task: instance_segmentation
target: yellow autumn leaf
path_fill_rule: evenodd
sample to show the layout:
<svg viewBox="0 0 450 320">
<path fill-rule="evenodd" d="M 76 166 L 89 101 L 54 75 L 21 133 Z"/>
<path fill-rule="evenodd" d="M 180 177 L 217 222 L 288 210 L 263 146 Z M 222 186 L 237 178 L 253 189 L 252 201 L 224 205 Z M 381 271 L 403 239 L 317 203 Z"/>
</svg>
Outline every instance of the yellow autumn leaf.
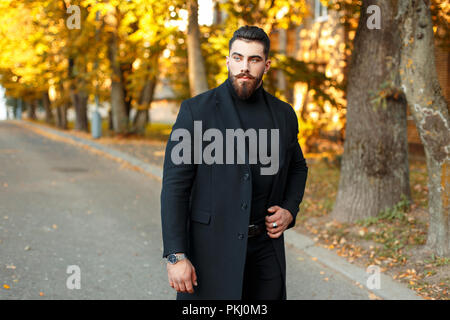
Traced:
<svg viewBox="0 0 450 320">
<path fill-rule="evenodd" d="M 369 297 L 371 300 L 375 300 L 379 298 L 374 294 L 372 293 L 369 293 Z"/>
</svg>

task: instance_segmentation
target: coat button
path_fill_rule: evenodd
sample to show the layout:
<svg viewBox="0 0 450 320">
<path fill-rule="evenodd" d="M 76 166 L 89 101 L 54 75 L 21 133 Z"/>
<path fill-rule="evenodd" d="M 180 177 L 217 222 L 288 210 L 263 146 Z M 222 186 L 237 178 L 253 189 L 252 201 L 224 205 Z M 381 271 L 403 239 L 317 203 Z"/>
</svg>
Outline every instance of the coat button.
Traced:
<svg viewBox="0 0 450 320">
<path fill-rule="evenodd" d="M 243 179 L 246 180 L 250 179 L 249 178 L 249 174 L 247 173 L 246 173 L 243 175 Z"/>
<path fill-rule="evenodd" d="M 242 203 L 241 208 L 244 210 L 246 210 L 248 206 L 247 205 L 246 203 Z"/>
<path fill-rule="evenodd" d="M 238 239 L 240 240 L 244 239 L 244 234 L 240 233 L 238 235 Z"/>
</svg>

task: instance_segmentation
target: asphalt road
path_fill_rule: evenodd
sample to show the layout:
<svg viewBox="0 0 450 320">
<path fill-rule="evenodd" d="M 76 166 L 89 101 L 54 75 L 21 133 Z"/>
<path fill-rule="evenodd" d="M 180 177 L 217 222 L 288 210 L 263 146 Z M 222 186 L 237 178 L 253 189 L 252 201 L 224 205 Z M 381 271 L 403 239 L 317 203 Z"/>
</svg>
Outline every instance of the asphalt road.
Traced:
<svg viewBox="0 0 450 320">
<path fill-rule="evenodd" d="M 0 121 L 0 299 L 175 299 L 175 292 L 168 285 L 162 250 L 159 197 L 161 188 L 159 181 L 105 157 L 74 145 L 44 137 L 15 123 Z M 369 292 L 361 288 L 344 276 L 313 260 L 302 251 L 288 246 L 287 257 L 288 299 L 369 299 Z M 78 266 L 80 273 L 80 289 L 68 289 L 67 282 L 77 275 L 68 270 L 69 266 Z"/>
</svg>

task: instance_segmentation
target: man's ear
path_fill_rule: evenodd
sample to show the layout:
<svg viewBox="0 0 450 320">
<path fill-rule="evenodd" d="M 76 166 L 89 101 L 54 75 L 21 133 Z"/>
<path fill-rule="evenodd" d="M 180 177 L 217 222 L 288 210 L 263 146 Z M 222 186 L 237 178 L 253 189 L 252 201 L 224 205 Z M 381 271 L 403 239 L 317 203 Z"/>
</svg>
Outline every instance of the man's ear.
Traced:
<svg viewBox="0 0 450 320">
<path fill-rule="evenodd" d="M 264 72 L 265 74 L 269 71 L 271 63 L 271 60 L 270 59 L 266 61 L 266 70 Z"/>
</svg>

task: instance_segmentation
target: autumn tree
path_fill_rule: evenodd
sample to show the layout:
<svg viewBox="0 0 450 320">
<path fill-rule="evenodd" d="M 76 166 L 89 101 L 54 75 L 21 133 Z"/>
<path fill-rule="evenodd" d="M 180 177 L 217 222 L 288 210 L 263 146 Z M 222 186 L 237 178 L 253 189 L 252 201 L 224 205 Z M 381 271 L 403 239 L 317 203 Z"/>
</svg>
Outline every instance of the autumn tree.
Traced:
<svg viewBox="0 0 450 320">
<path fill-rule="evenodd" d="M 200 45 L 200 33 L 198 21 L 198 4 L 197 0 L 187 0 L 188 12 L 187 42 L 187 44 L 189 72 L 189 80 L 191 95 L 194 96 L 208 90 L 208 85 L 205 67 L 205 64 Z"/>
<path fill-rule="evenodd" d="M 380 211 L 392 207 L 404 197 L 410 201 L 408 150 L 406 128 L 406 102 L 402 95 L 394 89 L 398 84 L 397 70 L 399 61 L 400 35 L 394 19 L 395 7 L 391 1 L 364 0 L 362 4 L 360 18 L 353 45 L 354 47 L 348 74 L 346 131 L 338 193 L 332 213 L 333 217 L 341 221 L 354 221 L 378 215 Z M 384 14 L 369 13 L 367 8 L 374 4 Z M 382 27 L 372 27 L 371 23 L 377 23 L 376 18 Z"/>
<path fill-rule="evenodd" d="M 448 106 L 443 95 L 437 78 L 434 54 L 434 45 L 435 39 L 433 29 L 448 28 L 448 25 L 439 23 L 439 19 L 433 19 L 429 0 L 407 1 L 391 1 L 363 1 L 360 20 L 354 44 L 354 49 L 349 76 L 347 122 L 345 148 L 342 164 L 339 189 L 333 213 L 334 218 L 345 221 L 351 221 L 376 215 L 382 210 L 393 206 L 403 193 L 409 199 L 408 171 L 405 126 L 405 104 L 409 106 L 425 150 L 428 173 L 429 199 L 429 225 L 427 246 L 439 255 L 450 255 L 450 223 L 448 215 L 449 209 L 449 166 L 450 134 Z M 375 3 L 382 13 L 381 29 L 369 29 L 367 8 Z M 432 7 L 440 6 L 443 1 L 433 1 Z"/>
<path fill-rule="evenodd" d="M 400 79 L 400 87 L 409 106 L 425 150 L 428 175 L 428 198 L 429 224 L 427 246 L 441 256 L 450 256 L 450 220 L 449 216 L 450 208 L 450 122 L 448 106 L 441 89 L 437 76 L 435 63 L 433 23 L 428 0 L 417 0 L 413 1 L 399 0 L 395 22 L 399 25 L 401 37 L 401 52 L 399 69 Z"/>
</svg>

